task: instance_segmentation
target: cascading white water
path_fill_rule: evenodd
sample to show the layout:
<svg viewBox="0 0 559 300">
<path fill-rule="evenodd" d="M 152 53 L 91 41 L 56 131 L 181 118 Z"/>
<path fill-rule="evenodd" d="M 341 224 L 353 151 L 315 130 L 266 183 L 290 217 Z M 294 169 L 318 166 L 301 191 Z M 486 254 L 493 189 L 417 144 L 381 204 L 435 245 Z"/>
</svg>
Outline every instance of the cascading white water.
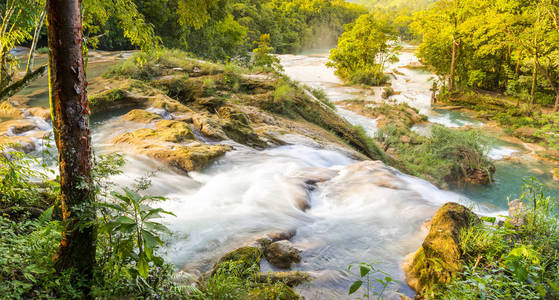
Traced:
<svg viewBox="0 0 559 300">
<path fill-rule="evenodd" d="M 379 162 L 357 162 L 338 151 L 318 149 L 313 141 L 298 137 L 299 144 L 279 147 L 260 151 L 237 145 L 237 149 L 216 162 L 202 172 L 191 172 L 189 177 L 163 169 L 153 177 L 152 193 L 165 196 L 169 200 L 155 204 L 173 212 L 177 217 L 167 217 L 164 221 L 173 232 L 166 250 L 168 258 L 186 271 L 196 274 L 207 271 L 219 256 L 230 250 L 247 244 L 268 233 L 295 229 L 297 233 L 292 240 L 295 246 L 303 250 L 303 261 L 295 269 L 309 271 L 317 278 L 311 287 L 300 287 L 300 293 L 316 299 L 340 297 L 346 294 L 348 286 L 355 276 L 345 271 L 349 264 L 375 260 L 380 267 L 402 283 L 394 288 L 410 295 L 399 266 L 405 255 L 417 249 L 425 234 L 421 229 L 424 222 L 433 215 L 440 205 L 449 201 L 471 204 L 465 196 L 440 190 L 425 181 L 405 175 Z M 114 179 L 121 184 L 132 184 L 132 179 L 161 166 L 148 159 L 134 158 L 134 164 L 128 164 L 124 174 Z M 272 269 L 268 264 L 263 269 Z"/>
<path fill-rule="evenodd" d="M 303 261 L 294 268 L 311 272 L 316 278 L 312 285 L 299 287 L 299 292 L 311 299 L 328 299 L 345 297 L 350 283 L 357 276 L 346 271 L 349 264 L 375 260 L 380 268 L 401 282 L 394 288 L 408 295 L 413 294 L 404 282 L 400 265 L 404 256 L 418 248 L 426 233 L 421 227 L 427 218 L 431 218 L 441 204 L 450 201 L 476 206 L 476 212 L 495 215 L 502 213 L 497 207 L 489 208 L 479 202 L 473 203 L 464 195 L 440 190 L 426 181 L 403 174 L 378 162 L 358 162 L 350 158 L 343 150 L 323 149 L 312 140 L 298 136 L 284 137 L 290 145 L 258 151 L 235 143 L 236 149 L 200 172 L 176 173 L 153 159 L 136 155 L 126 155 L 127 163 L 123 174 L 112 178 L 118 185 L 127 186 L 133 184 L 135 179 L 156 170 L 149 193 L 167 197 L 169 201 L 153 203 L 175 213 L 176 217 L 167 217 L 163 220 L 171 229 L 173 233 L 165 250 L 167 257 L 180 268 L 193 273 L 205 272 L 219 256 L 230 250 L 251 242 L 267 233 L 295 229 L 297 233 L 293 239 L 295 246 L 303 250 Z M 325 68 L 326 56 L 289 56 L 280 56 L 287 74 L 293 79 L 317 88 L 323 88 L 332 101 L 362 97 L 378 100 L 380 89 L 375 89 L 372 95 L 369 90 L 344 86 L 331 69 Z M 399 67 L 418 61 L 413 54 L 403 53 L 397 65 L 402 75 L 397 74 L 392 82 L 395 89 L 402 92 L 394 99 L 406 102 L 431 116 L 428 74 Z M 118 134 L 147 126 L 132 122 L 124 122 L 118 117 L 106 118 L 100 123 L 93 122 L 93 140 L 97 153 L 114 150 L 109 140 Z M 345 110 L 339 110 L 340 114 L 354 124 L 364 126 L 370 135 L 375 133 L 376 121 Z M 508 150 L 501 148 L 491 154 L 498 158 L 505 155 Z M 167 118 L 171 117 L 163 110 L 150 110 Z M 448 124 L 455 122 L 450 115 Z M 273 268 L 264 264 L 263 269 Z"/>
</svg>

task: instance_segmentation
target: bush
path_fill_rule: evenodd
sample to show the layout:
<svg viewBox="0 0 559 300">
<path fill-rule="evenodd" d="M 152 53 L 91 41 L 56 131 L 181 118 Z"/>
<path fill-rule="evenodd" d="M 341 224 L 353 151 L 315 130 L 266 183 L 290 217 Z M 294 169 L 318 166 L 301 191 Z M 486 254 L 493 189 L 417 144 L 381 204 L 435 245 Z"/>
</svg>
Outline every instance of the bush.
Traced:
<svg viewBox="0 0 559 300">
<path fill-rule="evenodd" d="M 349 81 L 353 84 L 361 84 L 373 86 L 379 86 L 387 83 L 389 79 L 388 75 L 374 71 L 368 71 L 356 70 L 349 75 Z"/>
<path fill-rule="evenodd" d="M 559 228 L 558 215 L 559 201 L 551 196 L 544 186 L 532 178 L 525 178 L 521 199 L 527 208 L 514 217 L 522 222 L 512 222 L 508 217 L 503 225 L 494 225 L 482 224 L 470 228 L 461 234 L 461 245 L 465 266 L 458 277 L 448 286 L 440 286 L 436 292 L 436 298 L 447 299 L 557 299 L 559 295 Z"/>
<path fill-rule="evenodd" d="M 485 170 L 491 178 L 495 168 L 487 156 L 487 144 L 480 132 L 473 130 L 465 131 L 434 125 L 429 138 L 422 137 L 411 131 L 408 127 L 390 124 L 378 131 L 376 138 L 381 143 L 395 151 L 397 158 L 412 175 L 423 178 L 440 186 L 455 185 L 461 185 L 473 170 Z"/>
</svg>

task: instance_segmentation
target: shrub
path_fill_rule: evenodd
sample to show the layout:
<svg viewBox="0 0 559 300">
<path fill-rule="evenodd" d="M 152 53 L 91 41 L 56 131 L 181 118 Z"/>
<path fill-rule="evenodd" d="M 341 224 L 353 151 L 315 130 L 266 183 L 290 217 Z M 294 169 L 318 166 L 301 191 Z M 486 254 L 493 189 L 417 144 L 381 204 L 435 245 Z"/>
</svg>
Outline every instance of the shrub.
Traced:
<svg viewBox="0 0 559 300">
<path fill-rule="evenodd" d="M 559 201 L 551 196 L 543 185 L 532 178 L 525 178 L 521 199 L 526 206 L 526 210 L 522 210 L 514 217 L 524 221 L 520 223 L 506 219 L 503 225 L 493 225 L 483 224 L 472 227 L 461 234 L 461 245 L 465 266 L 458 277 L 448 286 L 439 286 L 435 293 L 435 298 L 448 299 L 557 299 L 559 295 L 559 227 L 558 215 Z"/>
</svg>

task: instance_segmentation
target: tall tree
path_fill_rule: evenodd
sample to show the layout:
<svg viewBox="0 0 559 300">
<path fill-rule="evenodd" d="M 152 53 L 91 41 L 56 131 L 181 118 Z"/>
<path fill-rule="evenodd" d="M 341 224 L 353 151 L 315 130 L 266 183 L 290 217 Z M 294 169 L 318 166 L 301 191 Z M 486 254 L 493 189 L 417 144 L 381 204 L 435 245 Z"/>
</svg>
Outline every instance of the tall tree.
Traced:
<svg viewBox="0 0 559 300">
<path fill-rule="evenodd" d="M 63 238 L 58 251 L 55 256 L 55 268 L 59 271 L 67 270 L 73 268 L 83 276 L 86 282 L 92 278 L 95 261 L 95 240 L 96 236 L 95 219 L 95 211 L 93 205 L 94 196 L 91 186 L 92 155 L 90 146 L 89 125 L 89 117 L 84 62 L 82 55 L 83 40 L 82 31 L 81 0 L 47 0 L 48 41 L 50 50 L 50 91 L 53 102 L 53 110 L 56 115 L 55 129 L 58 134 L 56 142 L 59 153 L 59 158 L 62 212 L 64 224 Z M 90 287 L 86 284 L 80 287 L 87 295 Z"/>
</svg>

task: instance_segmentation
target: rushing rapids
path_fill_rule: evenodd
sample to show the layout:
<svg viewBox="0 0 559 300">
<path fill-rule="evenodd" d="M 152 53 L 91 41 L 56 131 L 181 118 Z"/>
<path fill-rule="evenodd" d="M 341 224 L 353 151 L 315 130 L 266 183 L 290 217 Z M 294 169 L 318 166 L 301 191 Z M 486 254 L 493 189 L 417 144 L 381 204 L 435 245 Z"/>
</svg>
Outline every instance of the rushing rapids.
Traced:
<svg viewBox="0 0 559 300">
<path fill-rule="evenodd" d="M 443 203 L 452 201 L 475 207 L 476 212 L 487 215 L 500 215 L 506 207 L 506 196 L 517 196 L 521 176 L 534 175 L 550 183 L 549 173 L 542 164 L 522 156 L 523 163 L 498 162 L 496 183 L 486 187 L 475 187 L 457 191 L 444 191 L 423 180 L 402 173 L 380 162 L 358 161 L 341 148 L 331 147 L 325 148 L 311 139 L 297 135 L 283 136 L 288 145 L 259 150 L 228 141 L 235 148 L 203 170 L 185 174 L 176 172 L 151 158 L 137 155 L 126 154 L 127 164 L 122 175 L 114 177 L 114 181 L 123 186 L 132 184 L 136 178 L 155 171 L 149 193 L 168 197 L 167 201 L 155 204 L 175 213 L 176 217 L 168 217 L 164 221 L 174 233 L 168 240 L 166 255 L 179 269 L 197 276 L 208 271 L 219 257 L 228 251 L 252 242 L 268 233 L 295 230 L 296 234 L 291 240 L 302 252 L 302 262 L 293 269 L 307 271 L 315 278 L 312 284 L 299 286 L 298 293 L 313 299 L 328 299 L 344 296 L 356 275 L 346 271 L 348 265 L 365 261 L 374 261 L 378 267 L 400 282 L 391 289 L 410 296 L 414 293 L 405 283 L 400 265 L 405 256 L 416 249 L 427 233 L 422 226 Z M 394 71 L 392 85 L 397 92 L 393 101 L 407 103 L 427 116 L 432 123 L 439 123 L 449 127 L 481 126 L 480 122 L 453 111 L 432 110 L 430 102 L 430 73 L 406 67 L 418 63 L 412 52 L 402 52 L 399 62 L 389 68 Z M 381 101 L 381 88 L 368 89 L 345 86 L 325 65 L 328 55 L 323 51 L 317 54 L 280 56 L 286 75 L 311 87 L 323 89 L 333 102 L 359 97 L 373 103 Z M 111 141 L 115 136 L 151 125 L 123 121 L 115 114 L 109 113 L 95 118 L 93 124 L 93 142 L 98 153 L 113 151 Z M 40 81 L 22 93 L 21 97 L 28 97 L 30 106 L 46 106 L 46 81 Z M 376 131 L 376 120 L 339 108 L 337 113 L 356 125 L 362 125 L 371 137 Z M 495 142 L 489 154 L 492 159 L 500 160 L 522 151 L 510 145 Z M 101 55 L 90 67 L 89 76 L 101 75 L 108 64 Z M 35 124 L 37 132 L 51 131 L 49 123 L 28 113 L 26 118 Z M 148 109 L 164 118 L 169 117 L 164 110 Z M 417 129 L 429 135 L 429 125 Z M 33 143 L 42 143 L 39 138 L 33 136 Z M 264 269 L 274 269 L 269 264 Z"/>
</svg>

